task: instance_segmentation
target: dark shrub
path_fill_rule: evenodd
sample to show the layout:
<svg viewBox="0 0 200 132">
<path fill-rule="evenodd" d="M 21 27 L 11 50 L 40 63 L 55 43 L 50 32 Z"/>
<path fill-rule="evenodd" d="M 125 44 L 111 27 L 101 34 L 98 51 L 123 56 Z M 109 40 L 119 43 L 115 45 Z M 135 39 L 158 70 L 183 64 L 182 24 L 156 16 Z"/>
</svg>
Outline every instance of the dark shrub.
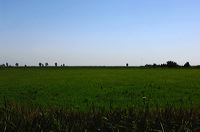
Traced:
<svg viewBox="0 0 200 132">
<path fill-rule="evenodd" d="M 184 65 L 184 67 L 190 67 L 191 66 L 189 62 L 186 62 Z"/>
<path fill-rule="evenodd" d="M 43 65 L 40 61 L 39 66 L 39 67 L 43 67 L 41 66 Z"/>
<path fill-rule="evenodd" d="M 48 65 L 48 63 L 45 63 L 46 68 Z"/>
<path fill-rule="evenodd" d="M 167 67 L 178 67 L 179 65 L 175 62 L 171 61 L 167 61 Z"/>
<path fill-rule="evenodd" d="M 16 63 L 15 66 L 18 67 L 19 65 L 19 63 Z"/>
</svg>

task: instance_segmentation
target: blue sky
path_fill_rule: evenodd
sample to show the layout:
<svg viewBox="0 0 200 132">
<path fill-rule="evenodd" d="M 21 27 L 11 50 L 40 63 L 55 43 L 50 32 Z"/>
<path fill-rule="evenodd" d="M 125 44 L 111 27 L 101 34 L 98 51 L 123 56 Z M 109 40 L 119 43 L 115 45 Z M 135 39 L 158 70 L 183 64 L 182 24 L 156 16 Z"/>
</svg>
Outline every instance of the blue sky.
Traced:
<svg viewBox="0 0 200 132">
<path fill-rule="evenodd" d="M 125 65 L 126 62 L 132 65 L 143 65 L 149 63 L 164 63 L 169 60 L 173 60 L 183 65 L 186 61 L 190 61 L 194 65 L 200 64 L 200 1 L 198 0 L 110 0 L 0 0 L 0 63 L 8 62 L 11 64 L 18 62 L 22 65 L 26 64 L 31 65 L 38 65 L 39 62 L 48 62 L 52 65 L 56 62 L 68 65 Z"/>
</svg>

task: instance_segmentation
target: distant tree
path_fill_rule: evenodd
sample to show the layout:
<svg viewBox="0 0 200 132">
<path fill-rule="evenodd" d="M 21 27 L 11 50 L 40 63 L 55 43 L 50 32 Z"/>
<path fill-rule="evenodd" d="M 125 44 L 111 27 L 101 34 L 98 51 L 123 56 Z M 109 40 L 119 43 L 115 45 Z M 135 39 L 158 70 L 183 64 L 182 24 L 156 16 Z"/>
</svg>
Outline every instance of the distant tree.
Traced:
<svg viewBox="0 0 200 132">
<path fill-rule="evenodd" d="M 57 67 L 57 61 L 55 64 L 55 67 Z"/>
<path fill-rule="evenodd" d="M 154 62 L 153 67 L 157 67 L 157 64 L 155 63 Z"/>
<path fill-rule="evenodd" d="M 39 67 L 43 67 L 41 66 L 43 65 L 40 61 L 39 66 Z"/>
<path fill-rule="evenodd" d="M 186 62 L 184 65 L 184 67 L 190 67 L 191 66 L 189 62 Z"/>
<path fill-rule="evenodd" d="M 25 67 L 27 67 L 26 63 L 24 66 Z"/>
<path fill-rule="evenodd" d="M 128 65 L 130 64 L 126 63 L 126 67 L 130 66 Z"/>
<path fill-rule="evenodd" d="M 175 62 L 171 61 L 167 61 L 167 67 L 178 67 L 179 65 Z"/>
<path fill-rule="evenodd" d="M 152 65 L 150 64 L 146 64 L 145 67 L 152 67 Z"/>
<path fill-rule="evenodd" d="M 48 67 L 48 63 L 45 63 L 45 66 Z"/>
<path fill-rule="evenodd" d="M 63 64 L 63 67 L 65 67 L 65 64 Z"/>
<path fill-rule="evenodd" d="M 5 64 L 1 64 L 3 65 L 0 65 L 0 67 L 5 67 Z"/>
<path fill-rule="evenodd" d="M 19 63 L 16 63 L 15 66 L 18 67 L 19 65 Z"/>
<path fill-rule="evenodd" d="M 6 67 L 10 66 L 9 65 L 6 61 Z"/>
<path fill-rule="evenodd" d="M 164 64 L 159 65 L 162 67 L 166 67 L 168 65 Z"/>
</svg>

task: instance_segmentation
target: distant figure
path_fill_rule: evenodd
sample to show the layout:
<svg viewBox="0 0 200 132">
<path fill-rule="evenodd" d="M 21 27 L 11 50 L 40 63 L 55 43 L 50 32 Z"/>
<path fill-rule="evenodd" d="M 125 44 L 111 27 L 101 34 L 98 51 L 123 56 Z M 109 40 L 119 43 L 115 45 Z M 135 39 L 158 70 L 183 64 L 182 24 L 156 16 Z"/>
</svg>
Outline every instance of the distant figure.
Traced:
<svg viewBox="0 0 200 132">
<path fill-rule="evenodd" d="M 129 66 L 127 62 L 126 65 L 127 68 Z"/>
<path fill-rule="evenodd" d="M 10 64 L 6 63 L 6 67 L 10 66 L 8 65 Z"/>
<path fill-rule="evenodd" d="M 55 67 L 57 67 L 57 61 L 55 64 Z"/>
</svg>

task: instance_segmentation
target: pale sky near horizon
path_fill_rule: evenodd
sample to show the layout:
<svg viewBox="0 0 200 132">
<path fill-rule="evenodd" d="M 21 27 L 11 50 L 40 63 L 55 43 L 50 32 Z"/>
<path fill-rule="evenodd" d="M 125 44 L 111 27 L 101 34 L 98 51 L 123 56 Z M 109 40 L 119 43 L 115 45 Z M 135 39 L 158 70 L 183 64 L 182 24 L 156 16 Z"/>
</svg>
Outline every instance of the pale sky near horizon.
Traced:
<svg viewBox="0 0 200 132">
<path fill-rule="evenodd" d="M 200 0 L 0 0 L 0 64 L 7 62 L 12 65 L 16 63 L 31 65 L 38 65 L 39 61 L 43 63 L 47 62 L 51 65 L 54 65 L 54 62 L 63 63 L 67 65 L 125 65 L 126 62 L 130 65 L 140 65 L 156 63 L 164 63 L 169 60 L 177 61 L 181 65 L 188 61 L 193 65 L 200 64 Z"/>
</svg>

